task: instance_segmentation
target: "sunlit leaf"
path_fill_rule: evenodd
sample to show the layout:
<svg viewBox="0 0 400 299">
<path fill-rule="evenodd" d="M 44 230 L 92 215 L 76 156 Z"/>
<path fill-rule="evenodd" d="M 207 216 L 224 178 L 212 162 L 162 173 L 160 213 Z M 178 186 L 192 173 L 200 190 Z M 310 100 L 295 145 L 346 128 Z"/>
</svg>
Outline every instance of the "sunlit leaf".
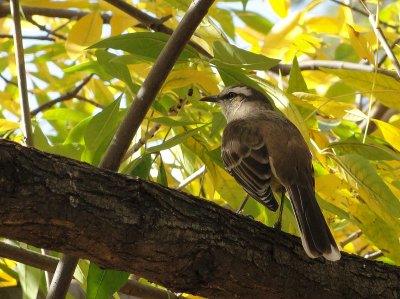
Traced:
<svg viewBox="0 0 400 299">
<path fill-rule="evenodd" d="M 305 81 L 301 73 L 297 59 L 297 57 L 296 56 L 293 60 L 292 67 L 290 71 L 289 84 L 287 91 L 288 93 L 299 92 L 304 92 L 304 93 L 308 92 L 308 89 Z"/>
<path fill-rule="evenodd" d="M 377 74 L 366 72 L 349 70 L 345 70 L 329 69 L 323 68 L 324 71 L 334 74 L 341 78 L 345 84 L 354 89 L 359 91 L 367 96 L 371 94 L 376 98 L 383 104 L 387 106 L 395 109 L 400 110 L 400 100 L 399 102 L 398 97 L 400 90 L 400 82 L 391 77 L 381 74 L 377 73 Z"/>
<path fill-rule="evenodd" d="M 187 131 L 181 134 L 179 134 L 167 140 L 159 145 L 147 148 L 146 152 L 148 153 L 152 153 L 159 152 L 163 150 L 169 149 L 181 143 L 187 139 L 188 138 L 197 134 L 202 130 L 203 130 L 205 126 L 209 125 L 207 124 L 197 128 Z"/>
<path fill-rule="evenodd" d="M 88 149 L 92 150 L 96 150 L 105 139 L 110 137 L 117 127 L 122 117 L 121 113 L 119 113 L 119 109 L 120 99 L 116 100 L 99 113 L 92 118 L 87 125 L 84 136 L 85 143 Z"/>
<path fill-rule="evenodd" d="M 388 123 L 378 120 L 374 119 L 373 121 L 377 126 L 384 139 L 393 147 L 399 151 L 400 151 L 400 129 Z"/>
<path fill-rule="evenodd" d="M 356 31 L 351 25 L 347 24 L 347 28 L 350 40 L 350 42 L 358 55 L 362 59 L 367 59 L 372 65 L 374 62 L 374 58 L 373 53 L 371 49 L 371 45 L 367 42 L 366 38 L 359 32 Z"/>
<path fill-rule="evenodd" d="M 247 51 L 225 42 L 218 41 L 213 43 L 213 47 L 215 59 L 210 62 L 214 63 L 216 59 L 221 63 L 231 66 L 253 70 L 267 70 L 280 62 L 276 59 L 269 58 L 265 56 Z"/>
<path fill-rule="evenodd" d="M 6 131 L 18 129 L 20 125 L 18 122 L 11 121 L 6 119 L 0 119 L 0 132 L 4 132 Z"/>
<path fill-rule="evenodd" d="M 341 156 L 331 156 L 356 183 L 361 185 L 370 195 L 372 199 L 368 202 L 371 208 L 376 207 L 375 211 L 379 216 L 379 211 L 382 211 L 381 216 L 384 217 L 384 213 L 397 218 L 400 216 L 400 202 L 394 195 L 377 173 L 371 164 L 364 158 L 355 154 L 349 154 Z M 369 197 L 364 199 L 364 200 L 368 200 Z"/>
<path fill-rule="evenodd" d="M 85 118 L 89 116 L 89 114 L 85 112 L 80 111 L 80 110 L 64 108 L 54 108 L 56 109 L 51 109 L 47 110 L 43 113 L 42 118 L 48 120 L 61 120 L 65 121 L 78 122 Z"/>
<path fill-rule="evenodd" d="M 87 281 L 87 299 L 109 299 L 116 291 L 122 287 L 124 283 L 128 280 L 129 273 L 113 270 L 109 270 L 101 269 L 93 263 L 90 263 Z"/>
<path fill-rule="evenodd" d="M 353 153 L 359 154 L 369 160 L 400 160 L 400 154 L 395 152 L 389 148 L 385 146 L 377 144 L 370 144 L 351 142 L 337 142 L 335 143 L 331 143 L 328 148 L 332 148 L 337 155 L 343 155 Z"/>
<path fill-rule="evenodd" d="M 290 1 L 286 0 L 282 0 L 278 1 L 274 0 L 269 0 L 269 3 L 271 7 L 278 16 L 282 18 L 285 18 L 288 14 L 289 9 L 290 5 Z"/>
<path fill-rule="evenodd" d="M 65 45 L 69 55 L 74 59 L 82 54 L 83 49 L 93 44 L 99 40 L 101 36 L 103 23 L 99 11 L 95 11 L 88 14 L 77 21 L 70 31 Z"/>
<path fill-rule="evenodd" d="M 255 12 L 238 10 L 233 10 L 234 13 L 249 27 L 263 34 L 267 34 L 270 29 L 272 28 L 273 24 L 263 16 Z"/>
<path fill-rule="evenodd" d="M 159 55 L 161 51 L 164 47 L 170 36 L 166 34 L 158 32 L 136 32 L 108 38 L 101 41 L 97 43 L 89 48 L 109 48 L 121 50 L 137 55 L 139 57 L 146 58 L 151 61 L 154 61 Z M 187 45 L 177 60 L 182 61 L 186 61 L 192 58 L 199 58 L 198 52 L 191 47 Z"/>
</svg>

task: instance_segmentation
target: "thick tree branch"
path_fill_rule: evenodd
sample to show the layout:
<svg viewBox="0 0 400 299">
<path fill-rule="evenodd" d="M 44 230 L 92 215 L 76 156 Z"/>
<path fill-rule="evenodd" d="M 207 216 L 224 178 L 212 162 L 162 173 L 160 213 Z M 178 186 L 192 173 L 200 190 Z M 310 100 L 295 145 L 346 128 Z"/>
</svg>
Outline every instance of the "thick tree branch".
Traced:
<svg viewBox="0 0 400 299">
<path fill-rule="evenodd" d="M 26 148 L 9 141 L 0 140 L 0 236 L 91 260 L 103 267 L 131 272 L 165 286 L 174 291 L 192 293 L 214 298 L 395 298 L 400 292 L 400 268 L 350 255 L 344 254 L 341 261 L 334 264 L 321 259 L 312 260 L 306 256 L 298 239 L 285 233 L 280 232 L 203 200 L 150 182 L 128 177 L 55 155 L 45 154 L 33 149 Z"/>
</svg>

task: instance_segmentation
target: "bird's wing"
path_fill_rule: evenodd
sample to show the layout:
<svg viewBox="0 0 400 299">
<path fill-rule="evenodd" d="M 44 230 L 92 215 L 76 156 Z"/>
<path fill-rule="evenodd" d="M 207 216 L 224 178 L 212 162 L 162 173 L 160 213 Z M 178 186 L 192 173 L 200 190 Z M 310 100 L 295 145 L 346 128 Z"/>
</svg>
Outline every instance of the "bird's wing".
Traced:
<svg viewBox="0 0 400 299">
<path fill-rule="evenodd" d="M 228 124 L 223 133 L 222 148 L 222 157 L 225 167 L 229 172 L 245 190 L 248 194 L 271 210 L 276 211 L 278 205 L 270 186 L 272 175 L 269 160 L 268 150 L 263 137 L 259 129 L 254 126 L 249 126 L 242 120 L 236 120 Z"/>
</svg>

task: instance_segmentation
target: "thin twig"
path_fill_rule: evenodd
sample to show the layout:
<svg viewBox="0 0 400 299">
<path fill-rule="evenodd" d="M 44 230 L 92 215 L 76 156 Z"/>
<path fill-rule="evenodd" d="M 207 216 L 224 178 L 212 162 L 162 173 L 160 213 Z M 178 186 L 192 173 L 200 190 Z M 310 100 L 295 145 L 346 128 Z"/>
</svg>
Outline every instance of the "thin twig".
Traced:
<svg viewBox="0 0 400 299">
<path fill-rule="evenodd" d="M 203 175 L 204 172 L 205 174 L 206 168 L 203 164 L 203 166 L 198 169 L 198 170 L 193 173 L 183 181 L 174 189 L 179 190 L 180 190 L 202 175 Z"/>
<path fill-rule="evenodd" d="M 25 65 L 24 52 L 21 29 L 21 25 L 19 0 L 11 0 L 11 12 L 13 17 L 14 29 L 14 40 L 16 51 L 16 63 L 18 67 L 18 83 L 20 95 L 20 105 L 22 113 L 21 122 L 21 128 L 25 139 L 24 142 L 27 146 L 34 146 L 33 136 L 30 113 L 28 94 L 27 90 L 26 73 Z"/>
<path fill-rule="evenodd" d="M 15 82 L 6 78 L 1 74 L 0 73 L 0 77 L 6 84 L 10 84 L 18 87 L 18 83 Z"/>
<path fill-rule="evenodd" d="M 385 53 L 382 56 L 379 62 L 378 63 L 378 67 L 382 67 L 381 66 L 385 61 L 388 56 L 385 51 Z M 392 51 L 400 41 L 400 36 L 398 39 L 397 37 L 393 43 L 392 43 L 391 47 Z"/>
<path fill-rule="evenodd" d="M 373 65 L 366 65 L 355 63 L 339 61 L 321 60 L 313 60 L 309 61 L 299 63 L 300 70 L 318 70 L 321 68 L 339 69 L 352 70 L 367 72 L 374 73 L 375 69 Z M 288 75 L 292 67 L 292 64 L 279 64 L 270 69 L 270 70 L 274 72 L 279 73 L 279 72 L 283 75 Z M 377 69 L 376 71 L 381 74 L 392 77 L 397 80 L 400 79 L 399 75 L 395 72 L 383 69 Z"/>
<path fill-rule="evenodd" d="M 361 236 L 362 235 L 362 231 L 360 230 L 357 231 L 349 235 L 346 239 L 341 242 L 340 241 L 340 246 L 343 248 L 345 246 L 349 243 L 355 240 Z"/>
<path fill-rule="evenodd" d="M 392 63 L 395 68 L 398 75 L 399 77 L 400 75 L 400 64 L 393 52 L 391 47 L 388 43 L 386 38 L 382 30 L 379 26 L 379 23 L 377 19 L 375 14 L 373 14 L 363 2 L 363 1 L 359 0 L 368 14 L 368 18 L 374 31 L 376 36 L 384 49 L 386 54 Z"/>
<path fill-rule="evenodd" d="M 162 32 L 171 35 L 173 32 L 173 30 L 163 24 L 163 20 L 158 19 L 151 16 L 138 9 L 126 2 L 122 0 L 104 0 L 111 4 L 127 14 L 138 20 L 144 24 L 150 29 L 158 32 Z M 212 58 L 211 54 L 209 53 L 203 48 L 198 44 L 190 40 L 189 39 L 188 44 L 194 48 L 201 54 L 208 58 Z"/>
<path fill-rule="evenodd" d="M 79 19 L 87 15 L 90 12 L 73 9 L 59 9 L 40 7 L 22 6 L 24 13 L 25 17 L 29 18 L 35 15 L 38 15 L 47 17 L 51 17 L 56 18 L 54 17 L 69 19 Z M 0 18 L 5 17 L 10 13 L 10 6 L 7 4 L 2 4 L 0 7 Z M 109 24 L 111 19 L 111 15 L 106 13 L 101 14 L 102 19 L 105 24 Z"/>
<path fill-rule="evenodd" d="M 138 142 L 137 142 L 128 150 L 124 156 L 123 161 L 127 160 L 130 157 L 144 145 L 146 144 L 148 140 L 154 137 L 157 131 L 161 128 L 160 124 L 156 123 L 151 129 L 146 132 L 145 136 L 141 137 Z M 177 104 L 169 109 L 168 115 L 170 116 L 174 116 L 178 114 L 178 113 L 182 107 L 187 101 L 187 99 L 181 99 L 180 97 L 178 104 Z M 192 95 L 192 89 L 190 89 L 188 93 L 188 97 Z"/>
<path fill-rule="evenodd" d="M 24 35 L 26 36 L 22 36 L 22 39 L 41 40 L 52 41 L 55 41 L 55 39 L 47 36 L 34 36 Z M 9 34 L 0 34 L 0 38 L 13 38 L 13 35 Z"/>
<path fill-rule="evenodd" d="M 335 3 L 349 8 L 353 11 L 361 14 L 367 17 L 368 17 L 368 13 L 367 13 L 360 9 L 351 5 L 345 3 L 338 0 L 329 0 Z M 388 24 L 390 23 L 382 22 L 381 20 L 381 24 L 385 25 L 385 26 L 393 29 L 397 31 L 398 31 L 399 27 L 399 26 Z"/>
<path fill-rule="evenodd" d="M 54 273 L 56 269 L 59 259 L 48 255 L 42 255 L 32 250 L 23 248 L 3 242 L 0 242 L 0 257 L 6 258 L 40 269 L 50 273 Z M 129 279 L 123 287 L 118 291 L 127 295 L 131 295 L 143 298 L 162 299 L 173 299 L 180 298 L 170 291 L 147 285 L 142 284 L 135 280 Z"/>
<path fill-rule="evenodd" d="M 37 27 L 41 30 L 48 33 L 50 35 L 52 35 L 59 38 L 63 40 L 66 40 L 66 37 L 62 35 L 57 33 L 54 31 L 47 29 L 47 27 L 38 23 L 30 16 L 29 16 L 25 19 Z"/>
<path fill-rule="evenodd" d="M 374 260 L 372 259 L 376 259 L 380 257 L 384 256 L 383 252 L 380 250 L 377 251 L 369 252 L 364 255 L 364 258 Z"/>
<path fill-rule="evenodd" d="M 57 98 L 45 103 L 37 108 L 31 111 L 31 116 L 34 116 L 38 114 L 38 113 L 50 108 L 54 105 L 58 103 L 76 98 L 82 101 L 84 101 L 101 108 L 102 106 L 96 102 L 93 101 L 80 96 L 78 96 L 78 94 L 83 87 L 89 82 L 93 75 L 94 74 L 91 74 L 85 78 L 81 83 L 72 90 L 67 92 L 67 93 Z"/>
</svg>

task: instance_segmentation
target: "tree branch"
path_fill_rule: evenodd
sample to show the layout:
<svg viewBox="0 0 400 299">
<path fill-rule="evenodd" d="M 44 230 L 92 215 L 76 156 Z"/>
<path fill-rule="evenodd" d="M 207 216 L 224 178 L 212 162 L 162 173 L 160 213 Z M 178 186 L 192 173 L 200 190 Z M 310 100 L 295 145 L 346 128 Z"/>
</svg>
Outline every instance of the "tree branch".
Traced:
<svg viewBox="0 0 400 299">
<path fill-rule="evenodd" d="M 214 0 L 199 0 L 193 2 L 185 15 L 161 52 L 150 72 L 144 81 L 126 115 L 117 131 L 100 164 L 100 167 L 113 170 L 117 170 L 132 140 L 162 85 L 170 72 L 180 54 L 190 39 L 195 30 L 208 11 L 209 7 L 213 4 Z"/>
<path fill-rule="evenodd" d="M 78 94 L 83 87 L 89 82 L 93 75 L 94 74 L 91 74 L 85 78 L 81 83 L 72 90 L 67 92 L 67 93 L 57 98 L 43 104 L 30 112 L 31 116 L 34 116 L 38 114 L 38 113 L 50 108 L 54 105 L 61 102 L 73 99 L 74 98 L 78 98 L 79 100 L 87 102 L 97 107 L 102 107 L 101 105 L 96 102 L 93 101 L 82 97 L 79 97 Z"/>
<path fill-rule="evenodd" d="M 354 70 L 368 72 L 375 72 L 374 66 L 370 65 L 366 65 L 355 63 L 341 61 L 319 60 L 310 60 L 312 61 L 307 61 L 299 63 L 300 70 L 318 70 L 321 68 L 339 69 Z M 281 72 L 282 75 L 288 75 L 292 67 L 292 64 L 278 64 L 270 69 L 271 71 L 276 72 Z M 400 79 L 396 72 L 391 71 L 384 69 L 377 69 L 377 72 L 384 75 L 389 76 L 399 81 Z"/>
<path fill-rule="evenodd" d="M 47 272 L 54 273 L 56 269 L 59 260 L 57 258 L 47 255 L 43 255 L 31 250 L 22 248 L 20 247 L 2 242 L 0 242 L 0 256 L 43 270 Z M 128 295 L 132 295 L 137 297 L 149 299 L 175 299 L 180 298 L 173 293 L 165 290 L 140 283 L 130 278 L 127 282 L 118 292 Z"/>
<path fill-rule="evenodd" d="M 128 177 L 55 155 L 47 154 L 4 140 L 0 140 L 0 235 L 41 247 L 88 259 L 105 268 L 111 268 L 134 273 L 177 292 L 186 292 L 214 298 L 391 298 L 400 293 L 400 268 L 351 255 L 344 254 L 339 262 L 334 263 L 319 259 L 309 259 L 305 254 L 298 238 L 265 226 L 246 217 L 233 213 L 214 204 L 154 183 Z"/>
<path fill-rule="evenodd" d="M 33 146 L 33 134 L 32 129 L 28 95 L 27 88 L 26 75 L 24 53 L 23 41 L 22 40 L 21 25 L 19 0 L 11 0 L 11 11 L 13 19 L 14 27 L 14 42 L 16 50 L 16 64 L 18 67 L 18 84 L 20 100 L 21 114 L 21 128 L 23 133 L 24 139 L 24 143 L 29 146 Z"/>
</svg>

